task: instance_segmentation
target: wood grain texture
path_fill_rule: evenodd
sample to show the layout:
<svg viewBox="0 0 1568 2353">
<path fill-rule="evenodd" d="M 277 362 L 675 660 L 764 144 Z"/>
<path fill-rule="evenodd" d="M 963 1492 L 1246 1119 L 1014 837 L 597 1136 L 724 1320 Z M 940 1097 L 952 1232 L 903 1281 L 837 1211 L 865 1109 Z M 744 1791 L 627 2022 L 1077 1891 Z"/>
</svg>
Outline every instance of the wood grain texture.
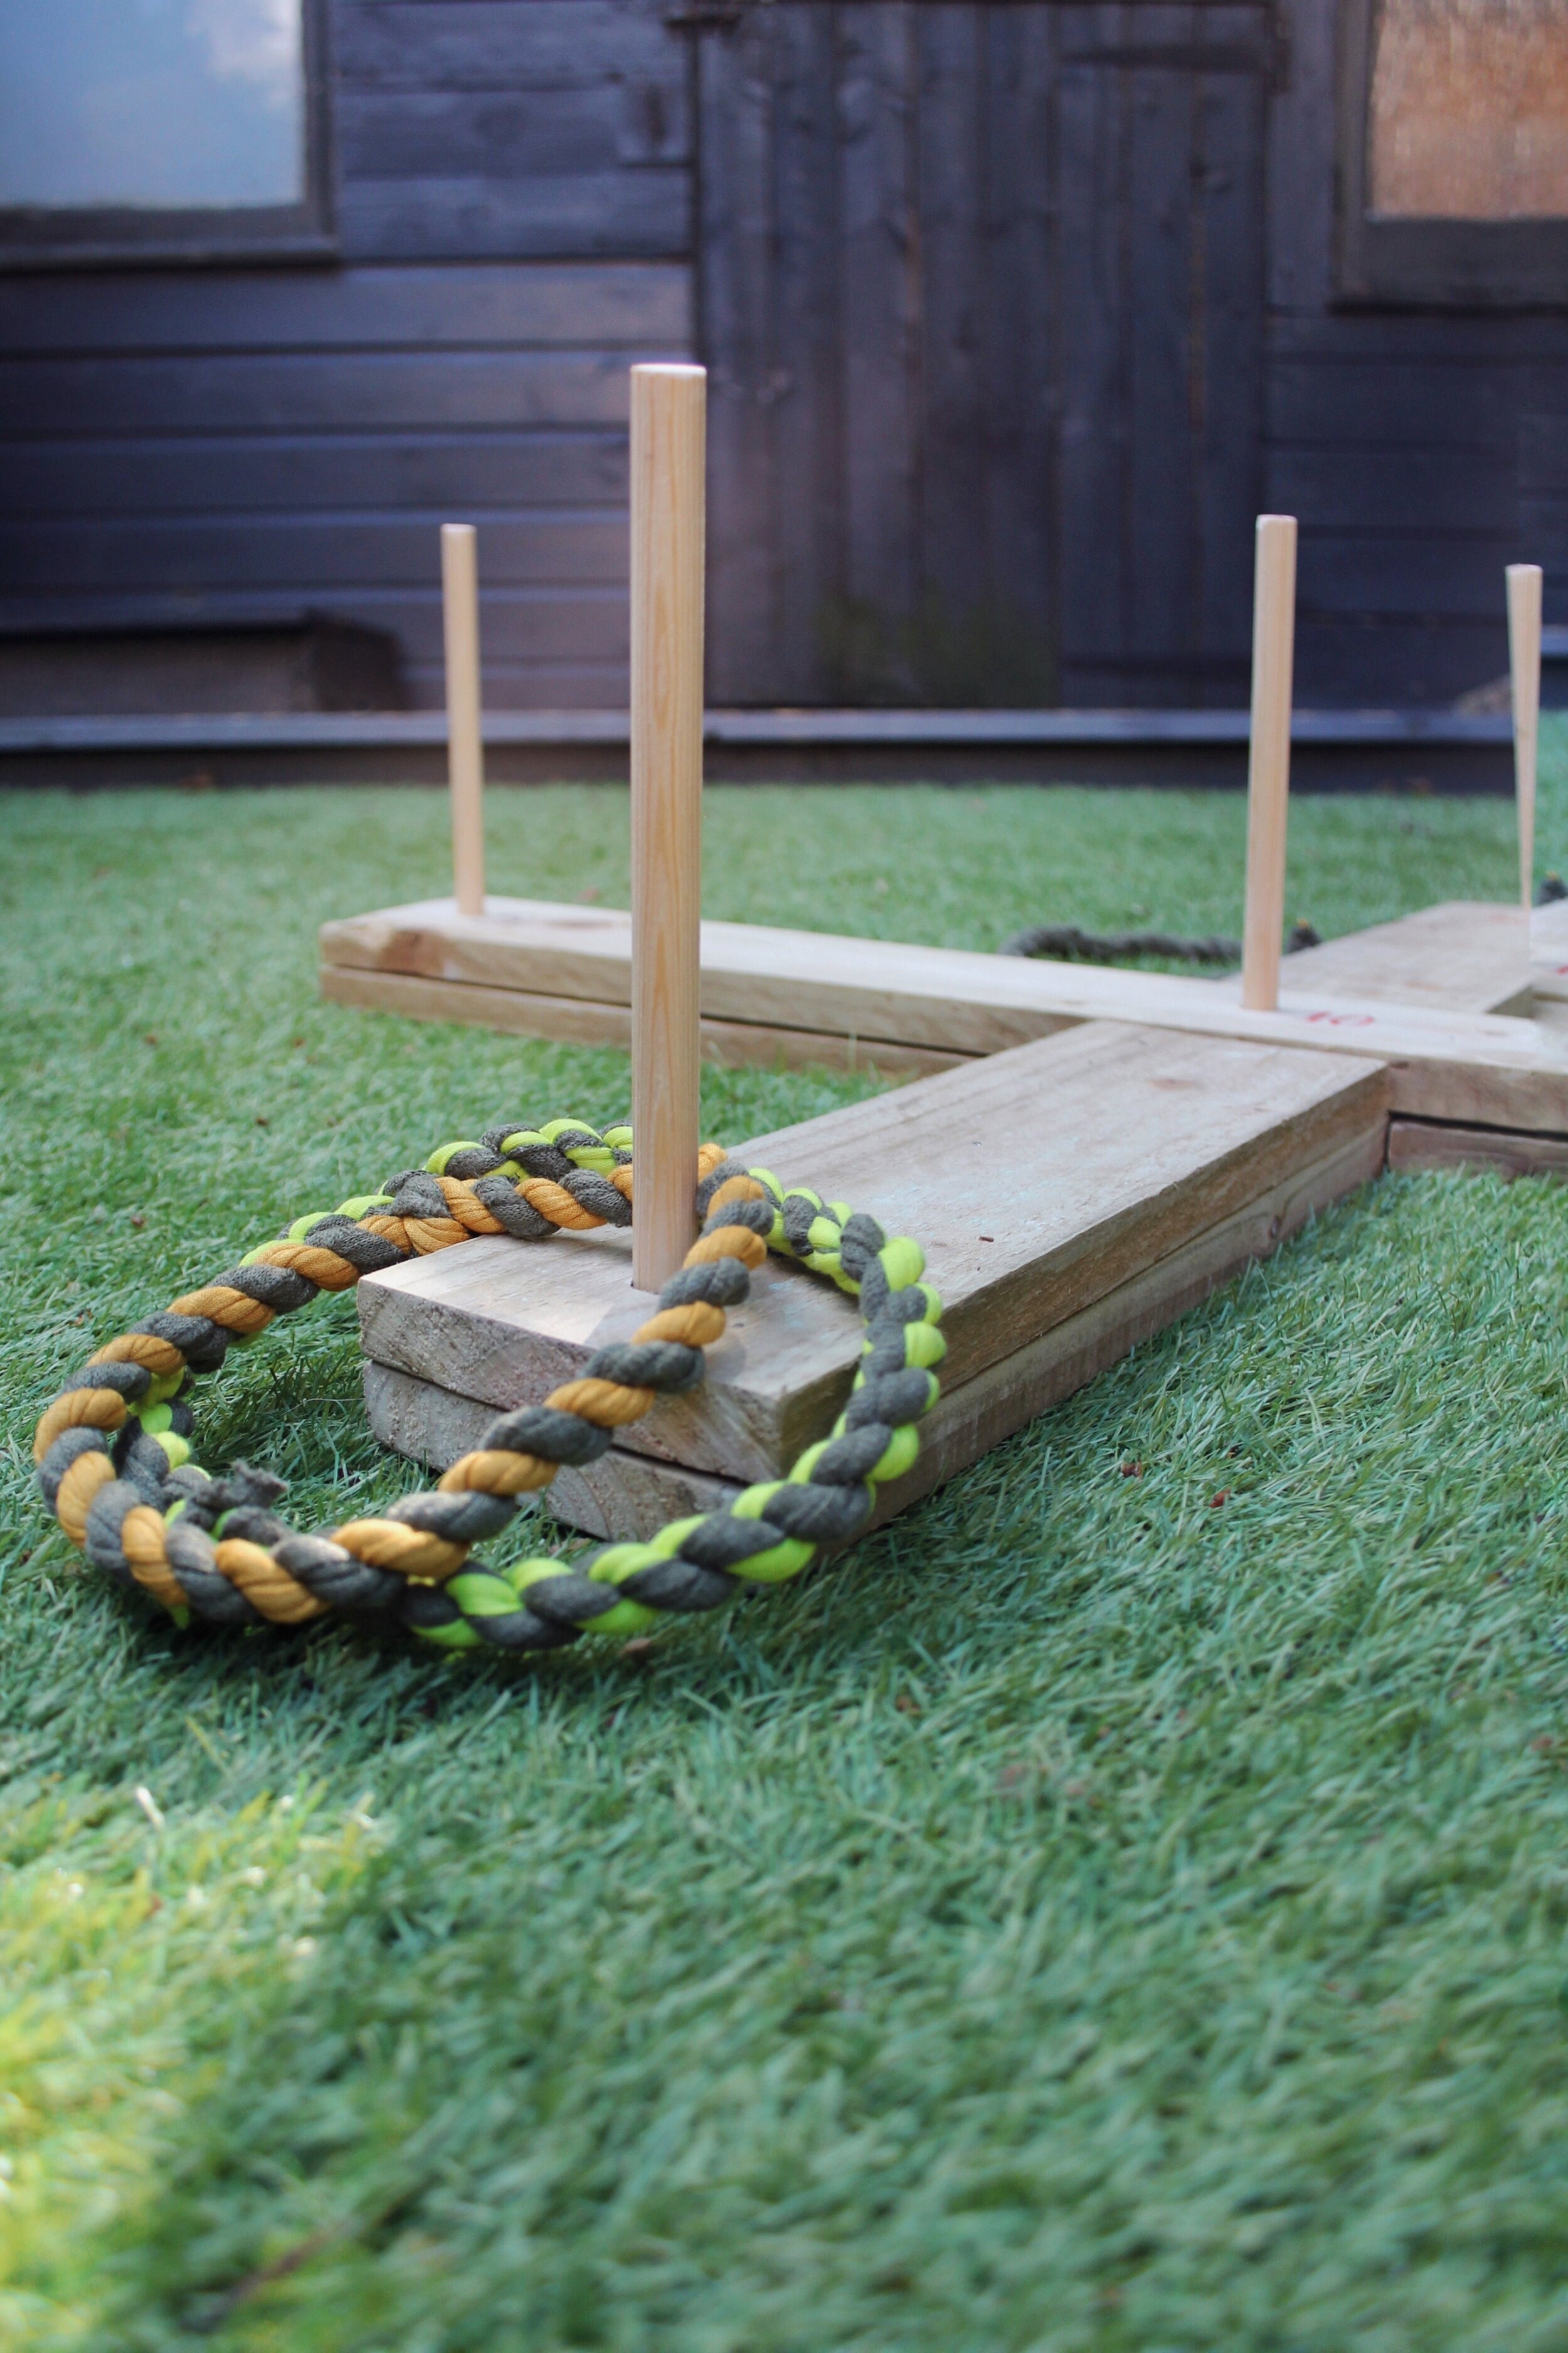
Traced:
<svg viewBox="0 0 1568 2353">
<path fill-rule="evenodd" d="M 682 49 L 667 26 L 668 0 L 342 0 L 334 18 L 334 53 L 341 73 L 360 89 L 450 90 L 536 89 L 560 92 L 600 87 L 618 75 L 679 84 Z"/>
<path fill-rule="evenodd" d="M 471 345 L 521 349 L 616 347 L 629 353 L 663 343 L 684 346 L 690 331 L 689 271 L 676 263 L 558 261 L 552 263 L 411 265 L 313 271 L 73 273 L 67 277 L 0 280 L 0 353 L 11 355 L 37 350 L 108 359 L 122 352 L 296 351 L 322 353 L 384 348 L 460 349 Z"/>
<path fill-rule="evenodd" d="M 696 1233 L 693 1202 L 700 1130 L 699 950 L 701 873 L 706 424 L 706 371 L 695 366 L 644 364 L 632 370 L 630 466 L 632 501 L 630 735 L 631 808 L 631 982 L 633 1122 L 641 1151 L 634 1240 L 634 1281 L 655 1293 L 681 1265 Z"/>
<path fill-rule="evenodd" d="M 1324 1157 L 1302 1168 L 963 1386 L 949 1386 L 921 1428 L 921 1459 L 907 1478 L 880 1492 L 873 1525 L 880 1525 L 1097 1376 L 1200 1302 L 1252 1260 L 1265 1257 L 1320 1210 L 1375 1176 L 1384 1164 L 1384 1133 L 1381 1118 Z M 562 1473 L 550 1491 L 554 1514 L 595 1535 L 650 1536 L 668 1519 L 721 1504 L 735 1485 L 649 1456 L 631 1456 L 616 1446 L 587 1476 Z M 385 1443 L 440 1468 L 479 1441 L 496 1407 L 388 1367 L 366 1364 L 365 1387 L 373 1430 Z"/>
<path fill-rule="evenodd" d="M 739 1155 L 873 1211 L 888 1229 L 916 1235 L 944 1301 L 948 1381 L 964 1383 L 1297 1173 L 1383 1127 L 1388 1090 L 1381 1069 L 1315 1056 L 1095 1023 L 735 1147 Z M 643 1312 L 631 1291 L 628 1238 L 609 1233 L 533 1250 L 483 1240 L 365 1280 L 358 1291 L 366 1355 L 500 1407 L 532 1401 L 606 1339 L 625 1336 Z M 771 1261 L 710 1360 L 703 1399 L 667 1398 L 625 1439 L 628 1446 L 737 1477 L 768 1476 L 785 1466 L 845 1395 L 860 1349 L 858 1320 L 848 1302 L 800 1270 Z"/>
<path fill-rule="evenodd" d="M 714 923 L 702 927 L 701 1009 L 706 1018 L 789 1026 L 964 1054 L 989 1054 L 1081 1021 L 1112 1021 L 1388 1061 L 1394 1108 L 1419 1116 L 1568 1134 L 1568 1037 L 1542 1022 L 1425 1002 L 1394 1003 L 1298 985 L 1290 970 L 1277 1010 L 1247 1009 L 1213 981 Z M 321 952 L 325 962 L 524 987 L 542 995 L 584 995 L 601 1005 L 625 999 L 628 989 L 626 917 L 605 910 L 549 908 L 540 902 L 494 902 L 483 926 L 455 917 L 448 901 L 384 913 L 322 927 Z"/>
<path fill-rule="evenodd" d="M 1511 701 L 1513 715 L 1521 902 L 1528 923 L 1532 901 L 1542 649 L 1542 573 L 1540 565 L 1519 564 L 1506 567 Z"/>
<path fill-rule="evenodd" d="M 484 793 L 476 535 L 472 525 L 443 523 L 440 536 L 444 617 L 449 797 L 453 849 L 454 899 L 459 914 L 482 918 L 485 900 Z"/>
<path fill-rule="evenodd" d="M 320 972 L 321 995 L 331 1002 L 415 1019 L 450 1021 L 515 1035 L 631 1050 L 631 1016 L 626 1004 L 601 1004 L 581 997 L 542 995 L 324 964 Z M 701 1060 L 720 1068 L 870 1071 L 894 1082 L 950 1069 L 968 1056 L 848 1035 L 703 1018 L 699 1026 Z"/>
<path fill-rule="evenodd" d="M 487 688 L 495 704 L 625 705 L 626 642 L 626 362 L 639 355 L 681 355 L 690 347 L 690 271 L 683 263 L 521 263 L 510 256 L 493 264 L 281 272 L 153 272 L 32 280 L 26 302 L 0 287 L 0 439 L 7 442 L 0 566 L 6 586 L 0 627 L 89 628 L 227 627 L 290 611 L 324 610 L 388 633 L 399 646 L 410 700 L 439 708 L 443 691 L 437 524 L 454 514 L 479 523 L 485 538 Z"/>
<path fill-rule="evenodd" d="M 651 1535 L 671 1519 L 720 1508 L 739 1492 L 737 1483 L 614 1447 L 596 1462 L 578 1469 L 562 1467 L 547 1492 L 549 1514 L 569 1526 L 601 1538 Z M 369 1428 L 382 1443 L 439 1472 L 477 1445 L 497 1416 L 495 1407 L 368 1360 L 363 1366 L 363 1391 Z M 512 1530 L 513 1543 L 529 1544 L 526 1521 Z M 541 1548 L 549 1548 L 550 1535 L 543 1530 Z"/>
<path fill-rule="evenodd" d="M 516 180 L 473 175 L 390 179 L 365 176 L 346 184 L 340 203 L 340 222 L 345 250 L 355 262 L 426 259 L 447 256 L 461 262 L 487 257 L 508 261 L 526 257 L 684 258 L 689 253 L 691 235 L 690 174 L 679 164 L 562 174 Z"/>
<path fill-rule="evenodd" d="M 331 63 L 342 269 L 64 272 L 0 286 L 7 519 L 44 524 L 0 548 L 5 626 L 28 629 L 238 621 L 262 595 L 384 625 L 399 638 L 415 702 L 439 706 L 439 613 L 432 566 L 416 596 L 407 551 L 446 513 L 482 520 L 492 596 L 513 563 L 540 590 L 485 617 L 490 702 L 578 707 L 616 700 L 605 637 L 625 632 L 624 491 L 625 417 L 591 374 L 532 370 L 530 359 L 693 355 L 696 311 L 713 371 L 713 685 L 726 700 L 1237 706 L 1247 671 L 1249 527 L 1265 503 L 1304 515 L 1298 679 L 1310 702 L 1441 706 L 1504 669 L 1497 571 L 1517 553 L 1568 561 L 1568 502 L 1557 448 L 1568 404 L 1568 317 L 1347 312 L 1334 304 L 1334 0 L 1100 6 L 1064 0 L 784 0 L 709 18 L 671 0 L 333 0 Z M 594 456 L 541 468 L 525 438 L 596 434 Z M 617 610 L 555 610 L 560 587 L 602 578 Z M 1438 766 L 1392 755 L 1366 782 L 1443 783 Z"/>
<path fill-rule="evenodd" d="M 1517 913 L 1511 907 L 1489 902 L 1448 902 L 1294 953 L 1281 966 L 1285 986 L 1292 997 L 1307 991 L 1345 1000 L 1425 1006 L 1465 1013 L 1530 1014 L 1533 996 Z M 1233 975 L 1214 984 L 1230 997 L 1239 999 L 1240 980 Z"/>
<path fill-rule="evenodd" d="M 716 399 L 714 681 L 735 700 L 1041 701 L 1061 691 L 1091 702 L 1229 701 L 1246 669 L 1245 553 L 1260 491 L 1264 382 L 1262 280 L 1263 81 L 1271 53 L 1261 7 L 1193 8 L 1148 0 L 1127 23 L 1102 8 L 1026 0 L 1005 8 L 891 0 L 784 0 L 699 41 L 699 301 Z"/>
<path fill-rule="evenodd" d="M 1380 1118 L 1329 1155 L 1295 1173 L 968 1383 L 946 1391 L 922 1428 L 922 1454 L 908 1478 L 887 1491 L 873 1525 L 879 1524 L 980 1457 L 1198 1304 L 1247 1264 L 1268 1256 L 1314 1215 L 1376 1177 L 1384 1166 L 1386 1124 Z"/>
<path fill-rule="evenodd" d="M 1294 517 L 1269 514 L 1257 518 L 1247 838 L 1241 1003 L 1252 1010 L 1272 1011 L 1278 1007 L 1283 923 L 1289 799 L 1294 633 L 1297 524 Z"/>
<path fill-rule="evenodd" d="M 1507 1177 L 1542 1176 L 1568 1180 L 1568 1136 L 1555 1137 L 1475 1126 L 1396 1119 L 1390 1122 L 1386 1163 L 1391 1172 L 1405 1173 L 1426 1169 L 1496 1172 Z"/>
<path fill-rule="evenodd" d="M 1196 85 L 1194 251 L 1203 302 L 1192 371 L 1200 409 L 1194 427 L 1199 440 L 1193 462 L 1198 575 L 1197 644 L 1205 656 L 1205 670 L 1185 699 L 1217 706 L 1240 701 L 1249 635 L 1246 548 L 1247 521 L 1268 504 L 1296 512 L 1291 501 L 1266 490 L 1267 343 L 1257 323 L 1265 308 L 1266 208 L 1259 199 L 1265 153 L 1279 104 L 1263 73 L 1205 73 Z M 1199 11 L 1197 26 L 1214 42 L 1234 37 L 1239 13 L 1217 7 Z M 1270 21 L 1261 16 L 1250 21 L 1261 47 L 1270 38 Z"/>
<path fill-rule="evenodd" d="M 1533 909 L 1530 920 L 1531 983 L 1537 1001 L 1559 1002 L 1568 998 L 1568 900 Z"/>
</svg>

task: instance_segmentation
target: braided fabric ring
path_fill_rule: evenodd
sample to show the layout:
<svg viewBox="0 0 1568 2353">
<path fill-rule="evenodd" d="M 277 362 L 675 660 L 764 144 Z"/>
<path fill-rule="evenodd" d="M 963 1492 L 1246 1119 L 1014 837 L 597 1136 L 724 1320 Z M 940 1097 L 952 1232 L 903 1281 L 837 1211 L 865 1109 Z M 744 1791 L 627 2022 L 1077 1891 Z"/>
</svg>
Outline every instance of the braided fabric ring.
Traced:
<svg viewBox="0 0 1568 2353">
<path fill-rule="evenodd" d="M 879 1485 L 906 1473 L 918 1455 L 917 1422 L 937 1398 L 941 1304 L 915 1241 L 888 1238 L 873 1219 L 731 1162 L 711 1143 L 699 1153 L 699 1238 L 632 1339 L 604 1346 L 542 1403 L 502 1415 L 431 1490 L 317 1535 L 294 1532 L 273 1510 L 284 1482 L 243 1462 L 214 1479 L 191 1460 L 193 1385 L 280 1315 L 379 1270 L 489 1233 L 531 1241 L 633 1219 L 632 1132 L 558 1119 L 537 1130 L 504 1123 L 329 1212 L 311 1212 L 219 1277 L 100 1348 L 40 1416 L 33 1447 L 41 1491 L 68 1538 L 115 1581 L 147 1591 L 182 1623 L 300 1625 L 333 1610 L 399 1623 L 447 1648 L 554 1649 L 588 1632 L 620 1637 L 657 1625 L 661 1615 L 718 1609 L 744 1584 L 784 1581 L 865 1529 Z M 544 1556 L 494 1567 L 474 1556 L 563 1466 L 591 1463 L 661 1396 L 689 1392 L 769 1249 L 822 1272 L 860 1301 L 866 1341 L 849 1399 L 827 1437 L 805 1451 L 785 1478 L 746 1487 L 725 1509 L 673 1522 L 648 1543 L 613 1543 L 574 1567 Z"/>
</svg>

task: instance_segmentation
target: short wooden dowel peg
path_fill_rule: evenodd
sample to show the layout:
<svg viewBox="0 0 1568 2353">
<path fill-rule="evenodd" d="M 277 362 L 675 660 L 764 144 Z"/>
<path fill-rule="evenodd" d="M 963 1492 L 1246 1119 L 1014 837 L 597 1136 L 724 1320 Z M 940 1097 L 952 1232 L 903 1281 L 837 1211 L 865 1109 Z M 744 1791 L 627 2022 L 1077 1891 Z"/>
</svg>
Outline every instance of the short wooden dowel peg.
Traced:
<svg viewBox="0 0 1568 2353">
<path fill-rule="evenodd" d="M 485 899 L 482 751 L 476 535 L 471 524 L 443 524 L 441 541 L 449 780 L 453 847 L 454 894 L 459 913 L 482 915 Z"/>
<path fill-rule="evenodd" d="M 1246 893 L 1243 936 L 1242 1005 L 1255 1010 L 1277 1010 L 1283 924 L 1291 723 L 1297 525 L 1294 516 L 1261 515 L 1257 522 Z"/>
<path fill-rule="evenodd" d="M 1528 918 L 1532 902 L 1542 613 L 1542 569 L 1536 565 L 1508 565 L 1506 572 L 1521 903 Z"/>
<path fill-rule="evenodd" d="M 635 1172 L 633 1283 L 654 1292 L 679 1267 L 696 1234 L 694 1199 L 700 1137 L 700 951 L 703 691 L 706 372 L 691 365 L 642 364 L 631 370 L 631 641 L 632 1083 Z"/>
</svg>

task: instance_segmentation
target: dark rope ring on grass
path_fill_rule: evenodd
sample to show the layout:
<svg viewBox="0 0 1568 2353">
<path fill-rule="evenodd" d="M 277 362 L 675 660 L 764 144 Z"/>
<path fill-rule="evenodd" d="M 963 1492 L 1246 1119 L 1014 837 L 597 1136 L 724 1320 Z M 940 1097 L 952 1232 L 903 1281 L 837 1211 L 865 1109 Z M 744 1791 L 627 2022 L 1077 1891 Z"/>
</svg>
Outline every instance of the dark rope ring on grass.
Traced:
<svg viewBox="0 0 1568 2353">
<path fill-rule="evenodd" d="M 41 1490 L 67 1535 L 114 1579 L 148 1591 L 181 1622 L 302 1624 L 332 1609 L 395 1620 L 448 1648 L 552 1649 L 589 1632 L 623 1637 L 657 1623 L 658 1615 L 717 1609 L 746 1583 L 784 1581 L 865 1529 L 879 1485 L 904 1474 L 918 1456 L 917 1421 L 937 1397 L 941 1305 L 918 1244 L 805 1187 L 782 1188 L 768 1170 L 744 1170 L 710 1143 L 699 1154 L 700 1237 L 631 1341 L 606 1345 L 541 1404 L 501 1416 L 430 1491 L 318 1535 L 294 1533 L 272 1510 L 284 1482 L 241 1462 L 216 1480 L 189 1459 L 195 1377 L 218 1369 L 232 1341 L 243 1344 L 321 1292 L 347 1290 L 363 1274 L 489 1233 L 531 1240 L 632 1220 L 631 1131 L 559 1120 L 537 1130 L 501 1124 L 475 1143 L 450 1144 L 374 1194 L 302 1218 L 234 1269 L 101 1347 L 39 1418 L 33 1450 Z M 828 1437 L 806 1449 L 784 1479 L 746 1487 L 726 1509 L 672 1523 L 649 1543 L 612 1543 L 577 1567 L 539 1556 L 495 1569 L 472 1557 L 563 1465 L 591 1462 L 661 1396 L 690 1391 L 769 1248 L 825 1274 L 860 1302 L 866 1341 L 850 1397 Z"/>
<path fill-rule="evenodd" d="M 1026 958 L 1114 965 L 1144 957 L 1219 965 L 1241 963 L 1242 942 L 1224 935 L 1194 938 L 1157 932 L 1094 935 L 1075 925 L 1031 925 L 1007 938 L 997 951 L 1000 955 Z M 1283 954 L 1291 955 L 1321 944 L 1321 936 L 1309 922 L 1297 921 L 1285 941 Z"/>
</svg>

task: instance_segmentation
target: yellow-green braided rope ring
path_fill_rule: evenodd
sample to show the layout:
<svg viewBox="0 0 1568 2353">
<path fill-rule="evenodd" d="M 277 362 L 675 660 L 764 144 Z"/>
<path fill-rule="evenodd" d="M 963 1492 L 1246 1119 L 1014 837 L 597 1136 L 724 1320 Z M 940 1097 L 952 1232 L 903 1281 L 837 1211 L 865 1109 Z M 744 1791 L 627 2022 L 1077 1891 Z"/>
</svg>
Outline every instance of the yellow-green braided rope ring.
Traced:
<svg viewBox="0 0 1568 2353">
<path fill-rule="evenodd" d="M 302 1218 L 226 1274 L 104 1346 L 43 1412 L 34 1440 L 40 1488 L 66 1533 L 110 1577 L 150 1592 L 177 1618 L 223 1625 L 308 1622 L 332 1609 L 395 1620 L 446 1648 L 550 1649 L 590 1632 L 618 1637 L 721 1605 L 744 1584 L 784 1580 L 866 1527 L 880 1485 L 907 1473 L 918 1453 L 917 1422 L 938 1396 L 941 1300 L 924 1282 L 921 1249 L 805 1187 L 783 1188 L 770 1172 L 738 1168 L 713 1145 L 700 1154 L 700 1236 L 632 1341 L 603 1348 L 541 1405 L 502 1416 L 431 1491 L 318 1536 L 294 1533 L 271 1511 L 282 1483 L 243 1464 L 213 1480 L 190 1461 L 190 1388 L 240 1342 L 327 1289 L 348 1289 L 363 1273 L 488 1232 L 532 1239 L 632 1219 L 631 1131 L 558 1119 L 538 1129 L 501 1125 L 476 1143 L 450 1144 L 380 1191 Z M 726 1509 L 672 1523 L 647 1543 L 612 1543 L 578 1567 L 536 1556 L 493 1567 L 472 1556 L 564 1462 L 589 1462 L 662 1394 L 682 1393 L 702 1379 L 703 1359 L 769 1249 L 798 1261 L 860 1298 L 867 1338 L 853 1389 L 833 1429 L 780 1479 L 745 1488 Z"/>
</svg>

